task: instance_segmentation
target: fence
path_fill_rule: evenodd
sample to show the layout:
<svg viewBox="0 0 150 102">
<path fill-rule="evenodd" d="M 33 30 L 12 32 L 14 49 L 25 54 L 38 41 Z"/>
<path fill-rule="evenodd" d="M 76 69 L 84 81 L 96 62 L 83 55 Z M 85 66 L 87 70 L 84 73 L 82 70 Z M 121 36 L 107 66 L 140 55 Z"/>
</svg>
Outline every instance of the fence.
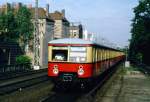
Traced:
<svg viewBox="0 0 150 102">
<path fill-rule="evenodd" d="M 6 65 L 0 65 L 0 73 L 13 72 L 19 72 L 24 71 L 28 71 L 32 69 L 31 64 L 32 63 L 28 63 L 24 64 L 20 64 Z"/>
</svg>

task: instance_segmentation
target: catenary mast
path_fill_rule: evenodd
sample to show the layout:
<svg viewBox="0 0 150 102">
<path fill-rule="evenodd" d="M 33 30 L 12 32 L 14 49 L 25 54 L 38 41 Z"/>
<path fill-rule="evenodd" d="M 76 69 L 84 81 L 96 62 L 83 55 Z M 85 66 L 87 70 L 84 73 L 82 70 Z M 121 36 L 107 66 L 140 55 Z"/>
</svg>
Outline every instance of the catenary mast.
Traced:
<svg viewBox="0 0 150 102">
<path fill-rule="evenodd" d="M 35 29 L 34 38 L 34 69 L 40 69 L 40 62 L 39 64 L 40 58 L 40 53 L 39 55 L 40 51 L 40 44 L 39 40 L 40 42 L 39 33 L 38 19 L 38 0 L 35 0 L 35 26 L 33 27 L 35 27 L 34 31 Z"/>
</svg>

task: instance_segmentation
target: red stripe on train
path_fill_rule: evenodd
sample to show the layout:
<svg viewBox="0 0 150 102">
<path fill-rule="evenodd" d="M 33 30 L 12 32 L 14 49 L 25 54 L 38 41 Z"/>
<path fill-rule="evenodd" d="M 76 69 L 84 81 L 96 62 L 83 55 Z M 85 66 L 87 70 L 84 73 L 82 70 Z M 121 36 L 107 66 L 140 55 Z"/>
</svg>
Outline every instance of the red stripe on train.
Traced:
<svg viewBox="0 0 150 102">
<path fill-rule="evenodd" d="M 59 62 L 57 63 L 49 62 L 48 65 L 48 76 L 58 76 L 58 75 L 53 73 L 53 69 L 56 64 L 58 67 L 59 73 L 57 74 L 62 73 L 77 73 L 79 68 L 79 66 L 83 66 L 84 74 L 82 75 L 78 75 L 79 78 L 87 78 L 92 76 L 93 70 L 93 64 L 85 64 L 71 63 L 63 63 Z"/>
</svg>

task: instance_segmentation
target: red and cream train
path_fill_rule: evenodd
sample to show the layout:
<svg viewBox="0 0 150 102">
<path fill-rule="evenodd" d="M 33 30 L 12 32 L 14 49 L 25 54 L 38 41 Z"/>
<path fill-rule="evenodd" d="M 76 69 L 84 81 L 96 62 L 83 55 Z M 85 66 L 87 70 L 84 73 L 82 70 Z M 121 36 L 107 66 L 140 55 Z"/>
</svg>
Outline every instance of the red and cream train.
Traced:
<svg viewBox="0 0 150 102">
<path fill-rule="evenodd" d="M 82 40 L 83 39 L 69 38 L 64 38 L 66 39 L 61 39 L 50 41 L 48 44 L 48 76 L 52 78 L 52 79 L 56 84 L 59 82 L 82 82 L 91 79 L 95 78 L 115 64 L 120 61 L 124 58 L 124 54 L 122 51 L 104 46 L 103 45 L 99 45 L 90 41 Z"/>
</svg>

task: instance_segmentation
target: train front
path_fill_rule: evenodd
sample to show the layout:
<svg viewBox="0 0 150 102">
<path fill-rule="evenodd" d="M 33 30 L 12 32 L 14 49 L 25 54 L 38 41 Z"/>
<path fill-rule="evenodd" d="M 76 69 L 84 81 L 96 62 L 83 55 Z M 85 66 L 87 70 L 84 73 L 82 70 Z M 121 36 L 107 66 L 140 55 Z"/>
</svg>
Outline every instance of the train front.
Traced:
<svg viewBox="0 0 150 102">
<path fill-rule="evenodd" d="M 91 77 L 93 72 L 92 71 L 93 66 L 92 61 L 92 43 L 90 42 L 79 39 L 75 39 L 65 38 L 67 39 L 62 39 L 51 41 L 49 42 L 48 47 L 48 75 L 53 81 L 53 82 L 57 83 L 62 82 L 81 82 L 85 81 L 90 80 Z"/>
</svg>

